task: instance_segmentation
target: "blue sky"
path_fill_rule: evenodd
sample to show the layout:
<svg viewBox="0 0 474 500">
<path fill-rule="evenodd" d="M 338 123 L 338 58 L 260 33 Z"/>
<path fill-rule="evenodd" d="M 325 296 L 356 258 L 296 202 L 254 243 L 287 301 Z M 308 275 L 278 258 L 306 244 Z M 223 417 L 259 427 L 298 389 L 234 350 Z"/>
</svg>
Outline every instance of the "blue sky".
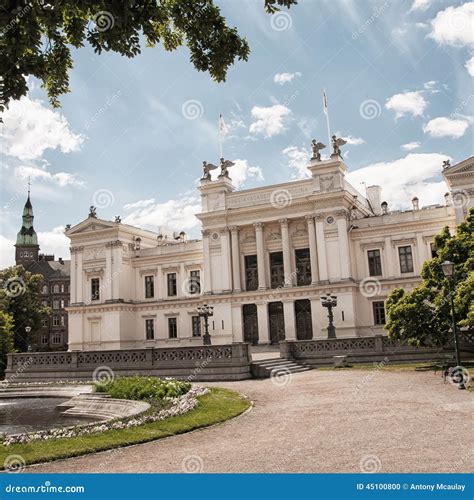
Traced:
<svg viewBox="0 0 474 500">
<path fill-rule="evenodd" d="M 42 251 L 68 257 L 67 240 L 62 234 L 65 223 L 76 224 L 87 216 L 90 204 L 98 206 L 98 216 L 109 220 L 119 213 L 125 221 L 155 230 L 163 226 L 200 234 L 193 214 L 200 209 L 196 187 L 203 159 L 217 164 L 219 154 L 218 115 L 222 112 L 229 131 L 224 142 L 224 157 L 238 161 L 232 175 L 239 189 L 303 178 L 312 137 L 328 144 L 325 116 L 322 111 L 322 88 L 327 90 L 331 130 L 348 139 L 343 153 L 350 172 L 349 178 L 359 190 L 362 182 L 382 184 L 384 197 L 394 209 L 408 206 L 415 193 L 423 205 L 443 202 L 442 195 L 446 190 L 440 175 L 442 159 L 449 158 L 454 163 L 472 155 L 474 107 L 473 83 L 474 71 L 473 24 L 474 2 L 430 0 L 383 1 L 353 0 L 304 0 L 287 11 L 271 16 L 264 13 L 262 0 L 227 0 L 218 2 L 229 23 L 248 39 L 252 51 L 248 62 L 237 62 L 229 71 L 226 83 L 214 83 L 206 73 L 199 73 L 190 65 L 186 48 L 169 54 L 158 48 L 144 48 L 141 55 L 131 60 L 112 54 L 95 55 L 88 47 L 75 52 L 70 94 L 61 97 L 62 109 L 52 110 L 38 82 L 31 80 L 30 96 L 9 106 L 2 130 L 0 265 L 12 264 L 14 255 L 11 245 L 20 226 L 28 176 L 32 177 L 32 198 Z"/>
</svg>

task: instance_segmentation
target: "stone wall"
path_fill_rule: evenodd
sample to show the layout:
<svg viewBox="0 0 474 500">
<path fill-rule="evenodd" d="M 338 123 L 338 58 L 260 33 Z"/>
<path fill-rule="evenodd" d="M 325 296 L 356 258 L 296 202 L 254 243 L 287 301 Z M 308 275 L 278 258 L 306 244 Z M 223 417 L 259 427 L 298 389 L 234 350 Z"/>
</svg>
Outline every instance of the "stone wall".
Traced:
<svg viewBox="0 0 474 500">
<path fill-rule="evenodd" d="M 453 350 L 451 346 L 432 348 L 419 348 L 396 342 L 385 336 L 375 336 L 371 337 L 349 338 L 300 341 L 286 341 L 280 343 L 280 357 L 297 361 L 312 366 L 332 365 L 334 361 L 333 356 L 347 356 L 346 362 L 350 364 L 359 363 L 384 362 L 406 363 L 410 362 L 443 360 L 446 356 L 453 356 Z M 460 344 L 462 353 L 472 358 L 469 347 L 471 340 L 465 337 Z"/>
<path fill-rule="evenodd" d="M 124 350 L 102 351 L 9 354 L 5 381 L 13 380 L 17 382 L 27 381 L 82 380 L 91 380 L 115 376 L 148 375 L 186 379 L 190 381 L 239 380 L 250 378 L 250 357 L 248 344 L 242 343 L 225 345 L 172 348 L 159 348 Z"/>
</svg>

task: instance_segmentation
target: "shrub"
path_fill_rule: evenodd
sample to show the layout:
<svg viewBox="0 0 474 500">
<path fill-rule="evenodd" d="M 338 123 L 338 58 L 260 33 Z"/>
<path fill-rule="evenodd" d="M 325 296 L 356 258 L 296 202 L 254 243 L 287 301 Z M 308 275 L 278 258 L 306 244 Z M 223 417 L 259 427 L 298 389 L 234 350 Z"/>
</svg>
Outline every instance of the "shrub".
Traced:
<svg viewBox="0 0 474 500">
<path fill-rule="evenodd" d="M 162 379 L 154 377 L 136 376 L 131 377 L 120 377 L 112 381 L 101 383 L 96 383 L 95 388 L 97 392 L 108 393 L 111 397 L 119 399 L 142 400 L 155 403 L 160 403 L 169 398 L 175 398 L 185 394 L 190 390 L 191 386 L 190 382 L 181 381 L 173 379 Z"/>
</svg>

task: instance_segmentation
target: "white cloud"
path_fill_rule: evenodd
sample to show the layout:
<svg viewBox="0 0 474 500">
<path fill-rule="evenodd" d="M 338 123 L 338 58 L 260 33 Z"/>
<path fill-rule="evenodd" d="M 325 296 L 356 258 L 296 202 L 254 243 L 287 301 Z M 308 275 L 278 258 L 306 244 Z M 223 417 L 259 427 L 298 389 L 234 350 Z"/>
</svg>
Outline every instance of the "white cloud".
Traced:
<svg viewBox="0 0 474 500">
<path fill-rule="evenodd" d="M 248 179 L 253 179 L 257 181 L 264 181 L 263 173 L 260 167 L 256 166 L 250 166 L 246 160 L 237 159 L 232 161 L 236 164 L 230 168 L 229 174 L 231 178 L 233 185 L 237 188 L 242 187 Z"/>
<path fill-rule="evenodd" d="M 24 180 L 30 178 L 34 181 L 52 182 L 62 187 L 69 186 L 67 185 L 79 187 L 84 186 L 84 182 L 79 179 L 76 174 L 72 174 L 64 172 L 51 173 L 44 168 L 33 166 L 27 166 L 23 165 L 15 168 L 15 173 L 19 178 Z"/>
<path fill-rule="evenodd" d="M 61 257 L 66 260 L 70 259 L 70 241 L 64 234 L 65 226 L 58 226 L 50 231 L 42 232 L 38 232 L 38 241 L 40 245 L 41 253 L 50 254 L 54 254 L 56 258 Z"/>
<path fill-rule="evenodd" d="M 465 132 L 469 125 L 469 122 L 463 120 L 447 118 L 448 117 L 438 117 L 431 120 L 423 127 L 423 131 L 428 134 L 432 137 L 446 137 L 459 138 L 463 136 Z"/>
<path fill-rule="evenodd" d="M 432 32 L 428 35 L 440 44 L 444 44 L 452 46 L 466 46 L 474 44 L 474 2 L 468 2 L 456 7 L 451 6 L 442 11 L 438 12 L 435 18 L 431 22 Z"/>
<path fill-rule="evenodd" d="M 288 165 L 293 171 L 293 177 L 295 178 L 302 179 L 310 177 L 310 172 L 307 167 L 310 157 L 310 155 L 308 151 L 302 148 L 301 149 L 295 146 L 289 146 L 282 151 L 283 154 L 286 155 L 288 161 Z"/>
<path fill-rule="evenodd" d="M 471 57 L 471 58 L 466 61 L 465 66 L 469 74 L 474 77 L 474 56 Z"/>
<path fill-rule="evenodd" d="M 274 75 L 274 82 L 283 85 L 290 82 L 296 77 L 300 77 L 302 73 L 298 72 L 294 72 L 296 73 L 278 73 Z"/>
<path fill-rule="evenodd" d="M 123 220 L 124 223 L 156 231 L 160 228 L 165 228 L 173 231 L 190 230 L 199 227 L 199 222 L 194 214 L 201 212 L 201 205 L 200 200 L 197 196 L 186 194 L 179 199 L 171 200 L 162 203 L 150 202 L 150 200 L 145 200 L 145 206 L 141 206 L 143 201 L 125 205 L 124 208 L 131 211 Z"/>
<path fill-rule="evenodd" d="M 124 209 L 127 210 L 131 210 L 139 208 L 144 208 L 149 206 L 155 203 L 155 198 L 150 198 L 152 199 L 143 200 L 139 200 L 138 202 L 127 204 L 124 205 Z"/>
<path fill-rule="evenodd" d="M 414 1 L 410 9 L 410 13 L 412 11 L 424 11 L 428 9 L 431 4 L 433 0 L 414 0 Z"/>
<path fill-rule="evenodd" d="M 410 151 L 419 148 L 421 144 L 420 142 L 411 142 L 402 145 L 401 148 L 407 151 Z"/>
<path fill-rule="evenodd" d="M 255 120 L 250 126 L 249 131 L 251 133 L 264 135 L 264 137 L 268 138 L 279 134 L 285 130 L 285 122 L 287 117 L 291 114 L 291 110 L 285 106 L 280 104 L 276 104 L 269 107 L 264 107 L 254 106 L 250 112 Z"/>
<path fill-rule="evenodd" d="M 64 153 L 78 151 L 84 140 L 84 136 L 73 133 L 70 129 L 67 119 L 57 111 L 53 111 L 47 108 L 38 100 L 33 100 L 28 97 L 24 97 L 18 101 L 11 101 L 8 108 L 3 114 L 4 126 L 0 134 L 1 142 L 3 150 L 6 154 L 24 160 L 32 160 L 41 158 L 46 149 L 59 149 Z"/>
<path fill-rule="evenodd" d="M 396 118 L 399 118 L 407 114 L 410 114 L 415 117 L 422 115 L 427 105 L 427 102 L 423 96 L 421 91 L 415 91 L 411 92 L 407 92 L 394 95 L 387 100 L 385 107 L 396 112 Z"/>
<path fill-rule="evenodd" d="M 411 153 L 404 157 L 390 162 L 383 162 L 372 164 L 349 173 L 347 178 L 355 188 L 361 190 L 361 183 L 364 182 L 368 185 L 374 184 L 382 186 L 382 199 L 388 202 L 391 209 L 409 208 L 411 204 L 411 199 L 415 196 L 419 197 L 421 205 L 427 205 L 439 203 L 443 203 L 443 195 L 447 191 L 447 187 L 443 180 L 439 180 L 443 161 L 450 157 L 435 153 L 422 154 L 418 153 Z"/>
<path fill-rule="evenodd" d="M 14 248 L 13 246 L 15 242 L 12 240 L 10 240 L 2 235 L 0 235 L 0 270 L 13 265 L 15 264 L 14 258 L 15 254 Z"/>
<path fill-rule="evenodd" d="M 344 135 L 339 132 L 336 132 L 336 136 L 343 138 L 347 143 L 349 145 L 360 145 L 365 143 L 365 140 L 359 137 L 355 137 L 351 135 Z"/>
</svg>

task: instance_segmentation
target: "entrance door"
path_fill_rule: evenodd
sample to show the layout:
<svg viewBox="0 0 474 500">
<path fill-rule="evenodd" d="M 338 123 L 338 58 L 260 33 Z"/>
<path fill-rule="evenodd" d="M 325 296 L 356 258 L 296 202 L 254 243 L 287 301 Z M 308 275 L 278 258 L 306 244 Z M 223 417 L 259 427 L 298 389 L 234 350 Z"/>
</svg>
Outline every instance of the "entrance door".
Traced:
<svg viewBox="0 0 474 500">
<path fill-rule="evenodd" d="M 284 321 L 283 302 L 271 302 L 268 306 L 269 321 L 270 339 L 271 344 L 277 344 L 281 341 L 285 340 L 285 330 Z"/>
<path fill-rule="evenodd" d="M 258 334 L 258 325 L 257 306 L 254 304 L 247 304 L 243 306 L 243 322 L 244 342 L 250 343 L 257 346 L 259 337 Z"/>
<path fill-rule="evenodd" d="M 297 340 L 311 340 L 313 337 L 312 325 L 311 306 L 310 300 L 299 300 L 295 302 L 295 311 L 296 333 Z"/>
</svg>

